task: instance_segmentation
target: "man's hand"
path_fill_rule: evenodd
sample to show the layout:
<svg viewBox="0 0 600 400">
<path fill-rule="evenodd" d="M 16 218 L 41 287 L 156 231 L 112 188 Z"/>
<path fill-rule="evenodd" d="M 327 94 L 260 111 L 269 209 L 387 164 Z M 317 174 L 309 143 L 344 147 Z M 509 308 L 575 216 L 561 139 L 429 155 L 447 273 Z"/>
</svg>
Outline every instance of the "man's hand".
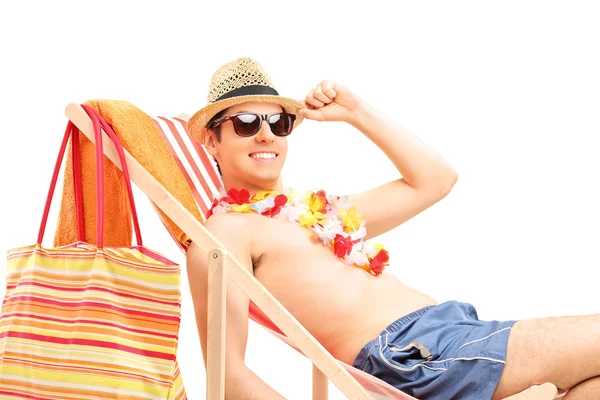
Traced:
<svg viewBox="0 0 600 400">
<path fill-rule="evenodd" d="M 306 97 L 305 102 L 307 107 L 297 111 L 302 117 L 318 121 L 339 121 L 352 123 L 361 104 L 361 99 L 348 89 L 339 84 L 337 84 L 328 80 L 324 80 L 315 87 Z"/>
</svg>

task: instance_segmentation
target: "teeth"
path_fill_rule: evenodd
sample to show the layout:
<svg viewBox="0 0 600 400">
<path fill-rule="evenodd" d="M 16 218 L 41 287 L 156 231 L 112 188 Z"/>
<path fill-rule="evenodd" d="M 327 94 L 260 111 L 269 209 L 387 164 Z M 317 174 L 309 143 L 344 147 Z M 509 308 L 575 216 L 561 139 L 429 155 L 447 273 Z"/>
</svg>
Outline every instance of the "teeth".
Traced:
<svg viewBox="0 0 600 400">
<path fill-rule="evenodd" d="M 255 153 L 250 155 L 252 156 L 250 157 L 257 159 L 271 159 L 276 157 L 276 154 L 274 153 Z"/>
</svg>

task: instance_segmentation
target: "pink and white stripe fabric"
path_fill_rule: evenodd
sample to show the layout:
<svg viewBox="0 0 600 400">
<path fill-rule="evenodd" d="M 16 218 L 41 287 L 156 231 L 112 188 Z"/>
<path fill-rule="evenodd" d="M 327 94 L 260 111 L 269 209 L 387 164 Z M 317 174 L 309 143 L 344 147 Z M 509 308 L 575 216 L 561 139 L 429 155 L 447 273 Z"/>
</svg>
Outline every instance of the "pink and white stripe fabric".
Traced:
<svg viewBox="0 0 600 400">
<path fill-rule="evenodd" d="M 152 118 L 167 147 L 183 174 L 192 192 L 193 197 L 204 221 L 214 199 L 218 194 L 222 184 L 216 169 L 216 165 L 203 146 L 190 136 L 187 131 L 187 123 L 184 119 L 158 116 Z M 158 213 L 161 220 L 180 249 L 185 253 L 187 249 L 170 230 L 162 214 Z"/>
<path fill-rule="evenodd" d="M 192 138 L 186 131 L 187 124 L 184 120 L 177 118 L 155 117 L 154 121 L 166 144 L 185 177 L 191 189 L 198 206 L 204 218 L 212 203 L 214 197 L 217 195 L 222 184 L 216 170 L 216 166 L 202 145 Z"/>
</svg>

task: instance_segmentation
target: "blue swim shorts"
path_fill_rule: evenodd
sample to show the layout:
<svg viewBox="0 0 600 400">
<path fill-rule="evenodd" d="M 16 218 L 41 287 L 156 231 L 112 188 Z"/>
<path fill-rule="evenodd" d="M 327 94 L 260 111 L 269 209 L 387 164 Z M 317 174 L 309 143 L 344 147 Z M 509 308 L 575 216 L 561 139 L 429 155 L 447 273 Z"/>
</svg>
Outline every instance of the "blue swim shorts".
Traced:
<svg viewBox="0 0 600 400">
<path fill-rule="evenodd" d="M 471 304 L 454 301 L 450 301 L 437 305 L 424 308 L 400 318 L 391 324 L 377 337 L 364 346 L 353 363 L 354 367 L 379 378 L 406 393 L 418 399 L 436 400 L 469 399 L 491 399 L 502 373 L 506 358 L 509 333 L 515 321 L 495 321 L 487 322 L 479 320 L 475 309 Z"/>
</svg>

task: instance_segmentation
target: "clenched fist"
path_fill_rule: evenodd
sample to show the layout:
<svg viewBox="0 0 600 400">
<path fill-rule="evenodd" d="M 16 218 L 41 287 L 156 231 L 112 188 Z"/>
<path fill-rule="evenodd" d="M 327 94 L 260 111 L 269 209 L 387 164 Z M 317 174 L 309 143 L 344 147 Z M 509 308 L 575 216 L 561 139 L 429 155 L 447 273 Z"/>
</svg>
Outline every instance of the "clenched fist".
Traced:
<svg viewBox="0 0 600 400">
<path fill-rule="evenodd" d="M 360 98 L 347 88 L 341 85 L 328 80 L 324 80 L 315 87 L 306 97 L 305 101 L 306 107 L 298 111 L 302 117 L 318 121 L 341 121 L 350 123 L 355 116 L 358 109 L 361 104 Z"/>
</svg>

